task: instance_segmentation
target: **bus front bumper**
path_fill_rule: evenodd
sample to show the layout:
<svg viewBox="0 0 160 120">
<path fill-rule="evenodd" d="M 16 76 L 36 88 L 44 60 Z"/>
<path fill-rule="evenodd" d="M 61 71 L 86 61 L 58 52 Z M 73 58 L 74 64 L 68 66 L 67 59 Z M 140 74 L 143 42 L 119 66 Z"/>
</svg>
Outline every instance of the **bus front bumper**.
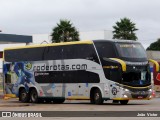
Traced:
<svg viewBox="0 0 160 120">
<path fill-rule="evenodd" d="M 113 98 L 113 100 L 149 100 L 153 98 L 152 91 L 153 90 L 148 89 L 150 90 L 144 91 L 136 91 L 132 92 L 134 91 L 130 91 L 127 89 L 125 89 L 122 94 L 120 98 Z"/>
</svg>

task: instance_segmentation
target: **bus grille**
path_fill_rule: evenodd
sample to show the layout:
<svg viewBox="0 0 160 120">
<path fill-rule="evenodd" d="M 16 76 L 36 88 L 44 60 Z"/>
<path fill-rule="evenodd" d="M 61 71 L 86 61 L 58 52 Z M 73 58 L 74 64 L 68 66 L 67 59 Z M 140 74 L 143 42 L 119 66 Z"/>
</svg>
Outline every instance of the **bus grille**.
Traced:
<svg viewBox="0 0 160 120">
<path fill-rule="evenodd" d="M 147 98 L 148 94 L 142 94 L 144 95 L 140 94 L 139 95 L 137 94 L 131 94 L 132 96 L 132 98 Z"/>
</svg>

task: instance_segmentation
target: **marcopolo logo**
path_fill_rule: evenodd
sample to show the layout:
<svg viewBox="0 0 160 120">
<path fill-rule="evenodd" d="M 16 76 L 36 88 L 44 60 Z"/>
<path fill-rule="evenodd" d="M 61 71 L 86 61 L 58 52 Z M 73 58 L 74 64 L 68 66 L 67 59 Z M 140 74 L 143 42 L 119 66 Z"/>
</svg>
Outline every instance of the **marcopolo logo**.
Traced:
<svg viewBox="0 0 160 120">
<path fill-rule="evenodd" d="M 112 93 L 113 95 L 117 95 L 117 88 L 115 87 L 112 88 Z"/>
<path fill-rule="evenodd" d="M 32 64 L 30 62 L 26 62 L 25 64 L 25 68 L 28 70 L 30 70 L 32 68 Z"/>
</svg>

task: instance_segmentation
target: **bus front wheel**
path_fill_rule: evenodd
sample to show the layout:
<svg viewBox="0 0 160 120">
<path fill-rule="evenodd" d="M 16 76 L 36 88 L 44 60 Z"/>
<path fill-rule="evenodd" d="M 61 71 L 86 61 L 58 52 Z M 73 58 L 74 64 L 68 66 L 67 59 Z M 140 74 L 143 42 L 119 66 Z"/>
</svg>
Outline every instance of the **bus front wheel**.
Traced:
<svg viewBox="0 0 160 120">
<path fill-rule="evenodd" d="M 121 105 L 126 105 L 129 101 L 130 100 L 120 100 Z"/>
<path fill-rule="evenodd" d="M 30 93 L 30 98 L 32 103 L 37 103 L 38 101 L 38 94 L 36 90 L 37 89 L 32 89 Z"/>
<path fill-rule="evenodd" d="M 102 96 L 102 95 L 100 90 L 98 89 L 97 88 L 94 92 L 94 103 L 97 104 L 103 104 L 104 99 L 103 101 Z"/>
<path fill-rule="evenodd" d="M 20 89 L 19 97 L 19 101 L 23 102 L 27 103 L 25 102 L 29 102 L 29 95 L 25 89 L 23 88 L 24 89 Z"/>
</svg>

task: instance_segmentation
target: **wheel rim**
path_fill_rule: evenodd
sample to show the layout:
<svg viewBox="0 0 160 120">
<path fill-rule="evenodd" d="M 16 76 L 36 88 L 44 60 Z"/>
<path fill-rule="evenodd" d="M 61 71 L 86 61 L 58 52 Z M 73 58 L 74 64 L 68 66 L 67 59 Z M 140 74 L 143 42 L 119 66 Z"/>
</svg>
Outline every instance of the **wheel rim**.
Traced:
<svg viewBox="0 0 160 120">
<path fill-rule="evenodd" d="M 95 93 L 95 100 L 98 100 L 100 96 L 99 95 L 98 93 Z"/>
<path fill-rule="evenodd" d="M 23 101 L 26 97 L 27 95 L 24 91 L 21 95 L 21 98 Z"/>
<path fill-rule="evenodd" d="M 34 94 L 33 92 L 31 97 L 33 102 L 35 102 L 37 98 L 37 93 L 34 92 Z"/>
</svg>

